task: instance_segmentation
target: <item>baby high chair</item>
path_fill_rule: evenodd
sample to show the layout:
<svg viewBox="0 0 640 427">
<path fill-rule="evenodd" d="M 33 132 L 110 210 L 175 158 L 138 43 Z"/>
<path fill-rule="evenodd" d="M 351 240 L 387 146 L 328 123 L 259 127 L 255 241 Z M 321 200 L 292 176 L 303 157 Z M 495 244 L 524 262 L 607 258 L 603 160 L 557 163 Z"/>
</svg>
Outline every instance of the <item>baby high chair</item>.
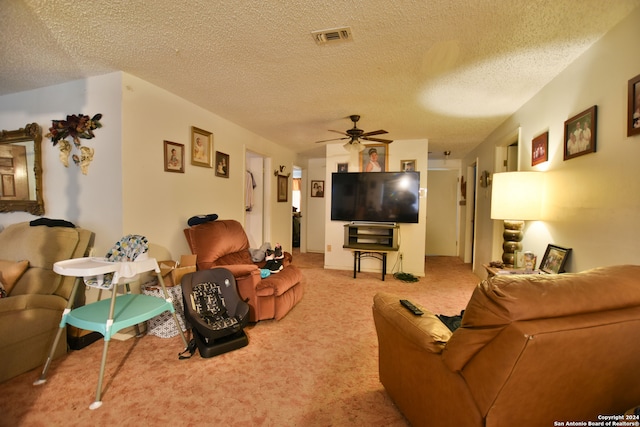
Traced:
<svg viewBox="0 0 640 427">
<path fill-rule="evenodd" d="M 137 235 L 129 235 L 122 238 L 107 254 L 105 258 L 88 257 L 66 260 L 54 264 L 54 271 L 58 274 L 77 277 L 68 305 L 63 314 L 59 329 L 40 377 L 34 384 L 38 385 L 46 382 L 46 375 L 53 356 L 54 350 L 66 324 L 87 330 L 100 332 L 104 337 L 104 346 L 95 400 L 90 406 L 90 410 L 98 408 L 102 405 L 101 396 L 102 384 L 106 363 L 108 344 L 113 335 L 124 328 L 135 326 L 139 336 L 138 324 L 150 319 L 166 311 L 172 313 L 186 349 L 189 346 L 177 319 L 172 301 L 167 292 L 156 260 L 147 256 L 148 246 L 146 237 Z M 150 295 L 132 294 L 128 284 L 135 281 L 141 273 L 153 270 L 155 271 L 166 299 L 158 298 Z M 111 298 L 95 302 L 75 309 L 71 308 L 76 293 L 81 282 L 87 285 L 112 292 Z M 118 285 L 125 285 L 126 293 L 118 296 Z"/>
</svg>

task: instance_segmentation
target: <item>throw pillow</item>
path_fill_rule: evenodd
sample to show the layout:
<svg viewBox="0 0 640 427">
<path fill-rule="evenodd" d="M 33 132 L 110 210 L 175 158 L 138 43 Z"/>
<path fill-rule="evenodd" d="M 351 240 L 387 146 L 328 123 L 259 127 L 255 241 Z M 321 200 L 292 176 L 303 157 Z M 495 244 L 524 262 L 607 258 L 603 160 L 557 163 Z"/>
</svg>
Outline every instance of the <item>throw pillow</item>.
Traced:
<svg viewBox="0 0 640 427">
<path fill-rule="evenodd" d="M 25 272 L 29 266 L 29 261 L 25 260 L 16 262 L 14 261 L 0 260 L 0 280 L 4 285 L 5 290 L 7 295 L 10 295 L 13 288 L 16 283 Z"/>
<path fill-rule="evenodd" d="M 6 291 L 2 282 L 0 282 L 0 299 L 3 298 L 7 297 L 7 295 Z"/>
</svg>

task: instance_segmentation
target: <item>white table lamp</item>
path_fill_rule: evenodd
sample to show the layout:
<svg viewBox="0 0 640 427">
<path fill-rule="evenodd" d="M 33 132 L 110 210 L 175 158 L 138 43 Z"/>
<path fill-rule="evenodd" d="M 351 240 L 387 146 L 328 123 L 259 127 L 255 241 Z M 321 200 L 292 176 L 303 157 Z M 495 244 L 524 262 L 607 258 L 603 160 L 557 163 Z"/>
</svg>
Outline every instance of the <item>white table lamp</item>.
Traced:
<svg viewBox="0 0 640 427">
<path fill-rule="evenodd" d="M 539 220 L 542 216 L 542 197 L 544 182 L 542 172 L 505 172 L 494 174 L 492 182 L 491 213 L 491 218 L 504 221 L 502 262 L 509 267 L 514 266 L 514 252 L 522 250 L 522 243 L 524 224 L 524 220 Z"/>
</svg>

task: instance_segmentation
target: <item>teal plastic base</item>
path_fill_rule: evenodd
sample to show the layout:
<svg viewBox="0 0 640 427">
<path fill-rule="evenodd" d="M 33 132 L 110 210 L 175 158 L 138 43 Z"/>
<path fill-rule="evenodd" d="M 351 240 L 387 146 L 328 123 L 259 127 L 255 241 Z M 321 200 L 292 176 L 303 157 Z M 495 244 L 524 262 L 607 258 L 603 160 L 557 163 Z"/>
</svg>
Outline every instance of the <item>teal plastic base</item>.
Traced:
<svg viewBox="0 0 640 427">
<path fill-rule="evenodd" d="M 111 336 L 123 329 L 141 323 L 166 311 L 173 313 L 175 309 L 171 303 L 163 299 L 151 295 L 133 294 L 116 296 L 113 320 L 113 324 L 109 327 L 107 320 L 109 316 L 111 298 L 103 300 L 72 310 L 66 317 L 66 323 L 85 330 L 96 331 L 102 334 L 105 340 L 110 340 Z"/>
</svg>

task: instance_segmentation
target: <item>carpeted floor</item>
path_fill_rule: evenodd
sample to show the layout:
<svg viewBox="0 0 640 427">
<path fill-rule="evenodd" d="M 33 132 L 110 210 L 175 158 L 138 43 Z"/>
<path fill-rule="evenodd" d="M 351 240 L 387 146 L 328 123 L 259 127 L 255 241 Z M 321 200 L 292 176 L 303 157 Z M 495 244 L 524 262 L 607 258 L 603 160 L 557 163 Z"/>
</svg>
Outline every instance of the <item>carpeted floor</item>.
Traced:
<svg viewBox="0 0 640 427">
<path fill-rule="evenodd" d="M 388 275 L 384 282 L 375 273 L 360 273 L 354 280 L 351 271 L 323 270 L 323 254 L 294 254 L 294 263 L 302 268 L 306 281 L 304 299 L 281 321 L 264 321 L 246 328 L 250 342 L 247 347 L 213 358 L 205 359 L 196 355 L 190 360 L 178 360 L 177 355 L 182 349 L 180 337 L 165 339 L 150 336 L 124 341 L 112 341 L 110 345 L 101 408 L 92 411 L 87 408 L 94 399 L 103 342 L 99 341 L 79 351 L 74 351 L 52 363 L 46 385 L 32 386 L 41 369 L 32 371 L 0 384 L 0 426 L 155 425 L 300 426 L 406 426 L 407 422 L 388 397 L 378 379 L 377 364 L 377 340 L 371 313 L 372 297 L 379 291 L 395 293 L 437 313 L 456 314 L 463 309 L 479 279 L 471 271 L 470 266 L 453 257 L 428 257 L 426 263 L 427 276 L 414 283 L 401 282 Z"/>
</svg>

